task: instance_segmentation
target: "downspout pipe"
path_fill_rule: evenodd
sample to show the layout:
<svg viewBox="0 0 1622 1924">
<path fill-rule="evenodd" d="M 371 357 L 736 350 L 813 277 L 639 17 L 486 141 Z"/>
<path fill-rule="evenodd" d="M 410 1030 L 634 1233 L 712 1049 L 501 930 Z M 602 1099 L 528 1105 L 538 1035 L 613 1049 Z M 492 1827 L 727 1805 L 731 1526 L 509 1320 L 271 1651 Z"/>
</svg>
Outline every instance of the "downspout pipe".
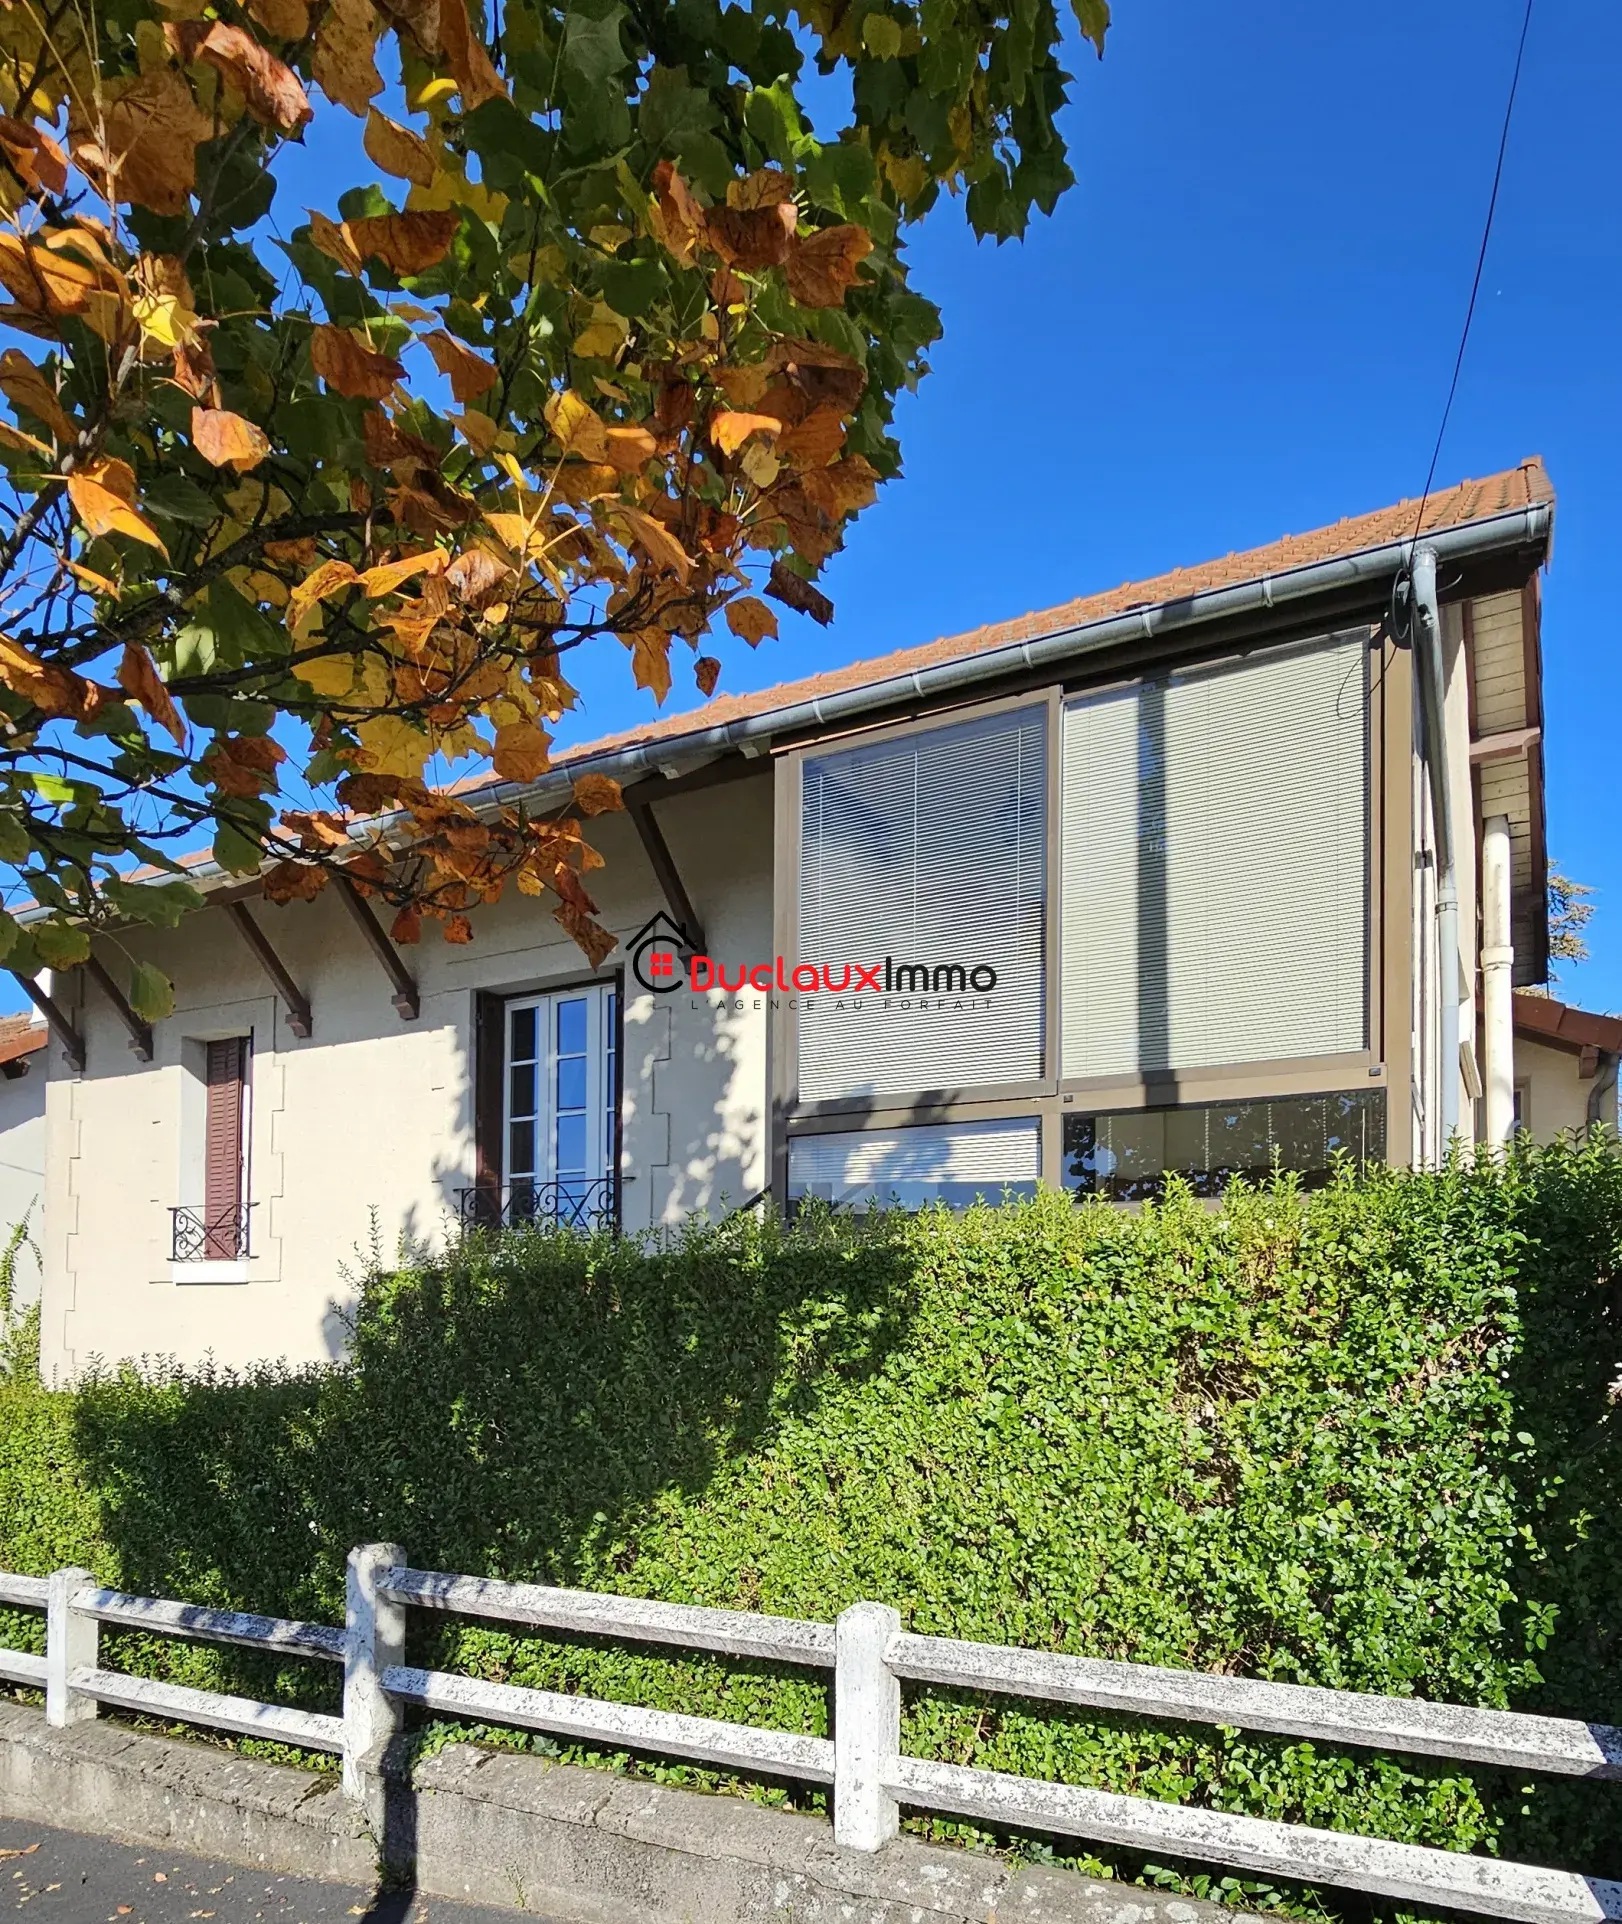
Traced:
<svg viewBox="0 0 1622 1924">
<path fill-rule="evenodd" d="M 1483 1137 L 1486 1143 L 1498 1148 L 1509 1144 L 1514 1130 L 1514 1042 L 1512 985 L 1514 956 L 1511 922 L 1512 888 L 1511 823 L 1506 815 L 1493 815 L 1483 824 L 1481 970 L 1484 1053 L 1483 1076 L 1485 1100 Z"/>
<path fill-rule="evenodd" d="M 1440 1146 L 1444 1156 L 1459 1132 L 1460 1086 L 1459 918 L 1455 830 L 1445 733 L 1446 674 L 1441 623 L 1436 589 L 1437 551 L 1428 543 L 1415 547 L 1407 571 L 1410 633 L 1415 655 L 1427 775 L 1431 799 L 1436 861 L 1436 901 L 1440 1034 L 1439 1094 Z"/>
</svg>

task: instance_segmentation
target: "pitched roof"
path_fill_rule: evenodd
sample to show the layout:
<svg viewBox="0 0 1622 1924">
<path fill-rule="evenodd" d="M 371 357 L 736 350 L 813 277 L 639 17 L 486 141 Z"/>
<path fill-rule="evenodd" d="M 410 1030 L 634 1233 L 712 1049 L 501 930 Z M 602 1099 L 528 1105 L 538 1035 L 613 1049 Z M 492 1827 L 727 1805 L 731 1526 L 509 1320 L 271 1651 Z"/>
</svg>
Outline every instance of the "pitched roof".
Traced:
<svg viewBox="0 0 1622 1924">
<path fill-rule="evenodd" d="M 710 728 L 1044 636 L 1104 618 L 1348 556 L 1414 537 L 1418 501 L 1410 499 L 1256 548 L 1079 598 L 1050 608 L 751 693 L 716 697 L 699 708 L 668 715 L 563 751 L 557 758 L 559 764 Z M 1533 456 L 1511 469 L 1434 492 L 1426 500 L 1419 534 L 1457 527 L 1518 509 L 1554 503 L 1554 490 L 1540 457 Z M 483 786 L 489 778 L 480 776 L 468 786 Z"/>
<path fill-rule="evenodd" d="M 1516 991 L 1513 997 L 1513 1021 L 1515 1030 L 1529 1039 L 1577 1052 L 1588 1046 L 1622 1055 L 1622 1018 L 1586 1011 L 1545 996 Z"/>
</svg>

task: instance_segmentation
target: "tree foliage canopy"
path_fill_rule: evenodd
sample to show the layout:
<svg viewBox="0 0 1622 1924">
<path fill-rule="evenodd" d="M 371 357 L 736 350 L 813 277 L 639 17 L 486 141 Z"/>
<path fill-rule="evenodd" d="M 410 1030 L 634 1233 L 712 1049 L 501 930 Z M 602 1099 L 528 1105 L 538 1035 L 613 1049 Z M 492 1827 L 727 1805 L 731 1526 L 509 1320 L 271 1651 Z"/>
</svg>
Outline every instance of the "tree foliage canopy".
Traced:
<svg viewBox="0 0 1622 1924">
<path fill-rule="evenodd" d="M 814 577 L 900 458 L 890 427 L 896 395 L 919 381 L 939 315 L 907 282 L 902 235 L 948 190 L 981 235 L 1015 236 L 1071 182 L 1054 115 L 1066 95 L 1052 0 L 485 0 L 331 0 L 0 0 L 0 325 L 11 332 L 0 358 L 0 453 L 12 499 L 0 550 L 0 863 L 49 916 L 23 926 L 0 914 L 0 963 L 25 972 L 84 960 L 96 921 L 176 918 L 195 901 L 177 854 L 206 834 L 225 870 L 265 876 L 273 899 L 313 895 L 337 864 L 396 907 L 395 938 L 413 940 L 425 914 L 467 941 L 467 910 L 511 881 L 540 896 L 594 959 L 610 948 L 582 878 L 597 863 L 580 818 L 618 802 L 612 782 L 588 780 L 563 812 L 481 811 L 442 779 L 472 756 L 519 784 L 547 770 L 552 728 L 571 706 L 570 651 L 615 636 L 638 685 L 666 698 L 680 641 L 705 697 L 721 673 L 703 638 L 717 620 L 751 646 L 777 632 L 768 597 L 825 622 L 833 612 Z M 318 209 L 284 206 L 277 171 L 316 118 L 359 120 L 367 166 Z M 1105 0 L 1073 0 L 1083 33 L 1102 51 Z M 137 859 L 176 878 L 133 886 Z"/>
</svg>

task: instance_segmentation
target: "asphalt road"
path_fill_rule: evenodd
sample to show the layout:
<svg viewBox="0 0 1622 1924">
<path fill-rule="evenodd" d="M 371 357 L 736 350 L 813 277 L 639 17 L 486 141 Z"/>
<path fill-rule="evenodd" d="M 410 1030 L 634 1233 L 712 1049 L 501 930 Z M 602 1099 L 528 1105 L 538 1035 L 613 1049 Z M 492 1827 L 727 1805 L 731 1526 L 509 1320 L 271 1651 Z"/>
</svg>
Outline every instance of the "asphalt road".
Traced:
<svg viewBox="0 0 1622 1924">
<path fill-rule="evenodd" d="M 514 1924 L 523 1913 L 398 1892 L 382 1892 L 247 1869 L 159 1850 L 123 1846 L 107 1840 L 0 1817 L 0 1917 L 25 1912 L 30 1924 L 192 1924 L 404 1924 Z"/>
</svg>

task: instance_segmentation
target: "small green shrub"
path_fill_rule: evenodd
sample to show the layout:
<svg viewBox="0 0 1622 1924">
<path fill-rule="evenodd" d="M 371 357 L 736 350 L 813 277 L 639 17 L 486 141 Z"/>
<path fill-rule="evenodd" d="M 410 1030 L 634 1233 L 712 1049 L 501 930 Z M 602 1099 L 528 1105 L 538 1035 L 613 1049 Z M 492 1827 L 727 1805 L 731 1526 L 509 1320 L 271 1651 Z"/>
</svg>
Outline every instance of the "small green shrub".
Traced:
<svg viewBox="0 0 1622 1924">
<path fill-rule="evenodd" d="M 1430 1176 L 1373 1172 L 1317 1192 L 1235 1189 L 1217 1212 L 1178 1196 L 1134 1216 L 1053 1196 L 966 1213 L 696 1227 L 666 1246 L 516 1233 L 365 1284 L 347 1364 L 299 1373 L 104 1375 L 67 1394 L 0 1388 L 0 1565 L 34 1571 L 82 1560 L 106 1580 L 148 1593 L 337 1621 L 345 1551 L 360 1540 L 399 1539 L 419 1565 L 824 1619 L 863 1596 L 894 1602 L 917 1631 L 1622 1723 L 1622 1418 L 1614 1404 L 1622 1343 L 1622 1164 L 1599 1140 Z M 1620 1791 L 1203 1728 L 920 1690 L 907 1696 L 907 1744 L 919 1753 L 1183 1802 L 1622 1876 Z M 414 1633 L 423 1660 L 487 1677 L 822 1733 L 829 1725 L 826 1684 L 803 1673 L 512 1633 L 418 1613 Z M 176 1679 L 332 1704 L 327 1673 L 210 1648 L 120 1638 L 125 1659 Z M 1255 1905 L 1267 1892 L 1202 1875 L 1185 1884 Z"/>
</svg>

